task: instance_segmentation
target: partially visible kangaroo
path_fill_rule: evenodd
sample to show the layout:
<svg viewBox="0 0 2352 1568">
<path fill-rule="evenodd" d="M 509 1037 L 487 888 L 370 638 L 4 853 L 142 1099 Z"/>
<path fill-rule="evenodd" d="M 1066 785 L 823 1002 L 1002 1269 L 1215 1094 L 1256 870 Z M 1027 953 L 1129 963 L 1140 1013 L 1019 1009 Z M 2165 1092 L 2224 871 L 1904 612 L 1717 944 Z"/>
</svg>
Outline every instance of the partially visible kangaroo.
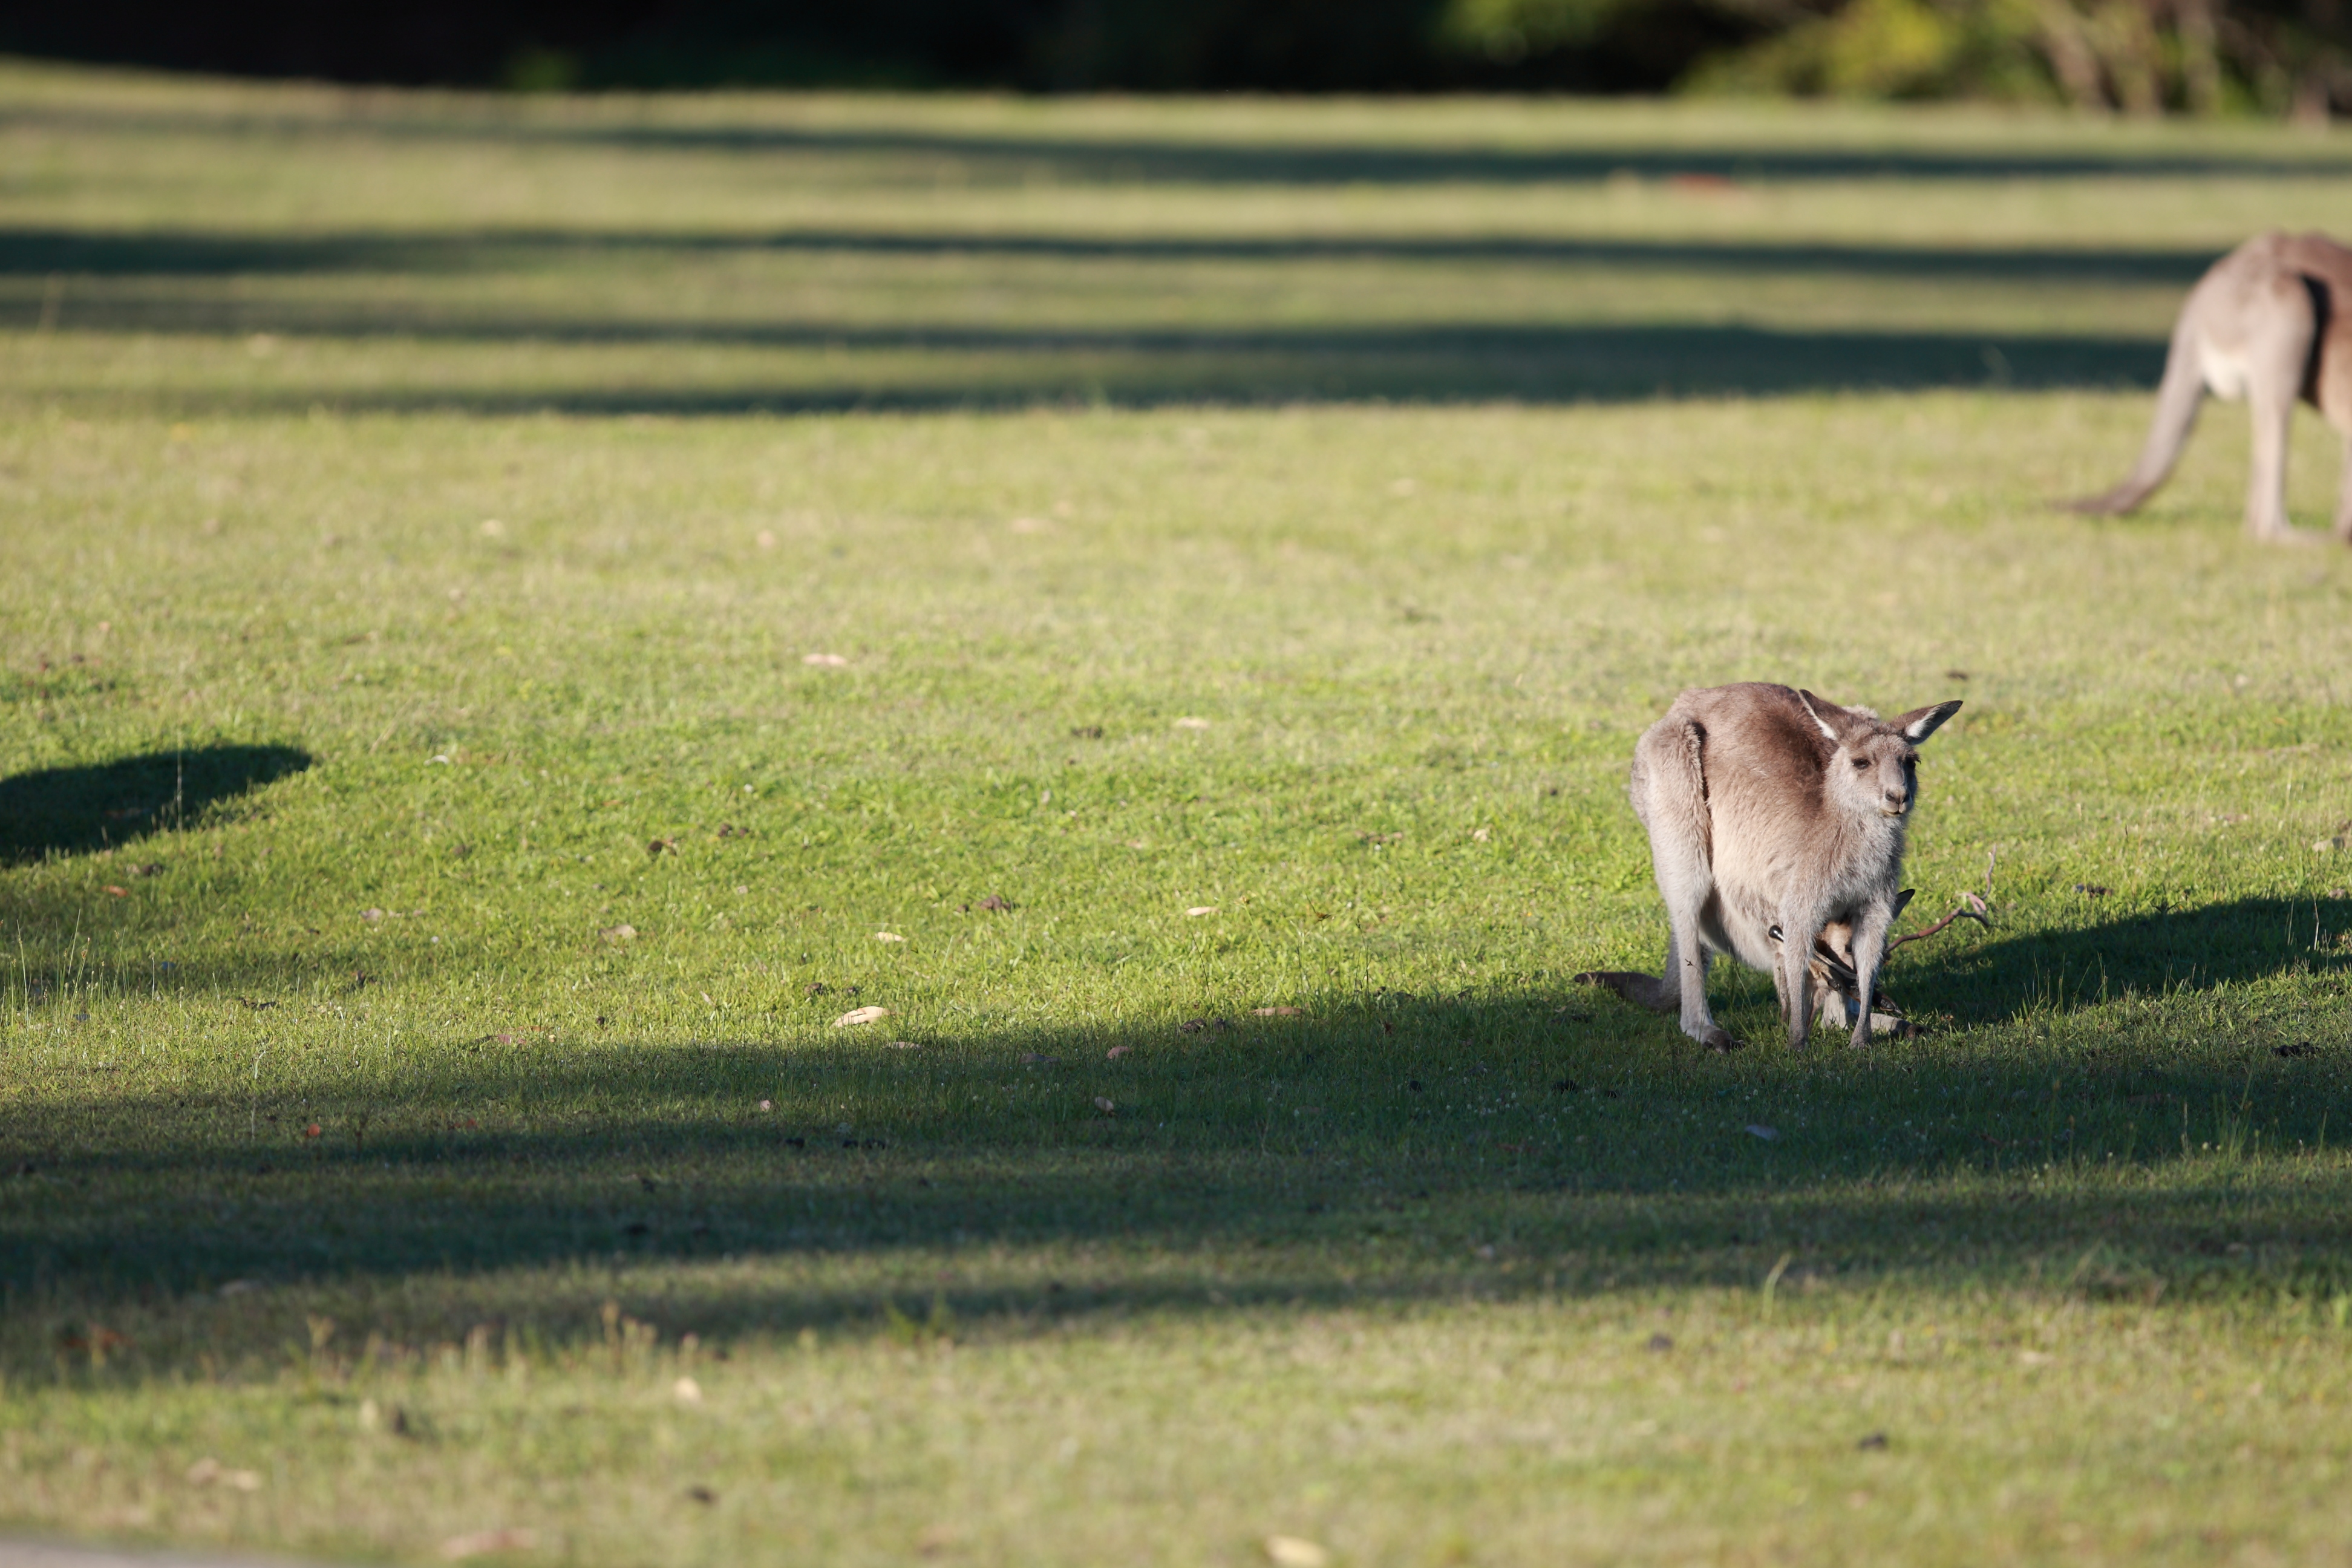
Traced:
<svg viewBox="0 0 2352 1568">
<path fill-rule="evenodd" d="M 1720 952 L 1773 974 L 1791 1049 L 1804 1047 L 1817 1007 L 1811 988 L 1818 968 L 1843 992 L 1851 977 L 1852 1046 L 1871 1040 L 1876 977 L 1889 929 L 1905 899 L 1899 889 L 1906 825 L 1916 799 L 1916 749 L 1963 704 L 1951 700 L 1887 721 L 1782 685 L 1745 683 L 1685 691 L 1637 744 L 1628 795 L 1651 839 L 1655 879 L 1668 908 L 1671 932 L 1664 977 L 1603 973 L 1580 976 L 1659 1009 L 1677 1011 L 1683 1032 L 1713 1049 L 1732 1049 L 1738 1043 L 1711 1018 L 1705 986 L 1710 956 Z"/>
<path fill-rule="evenodd" d="M 2291 416 L 2297 398 L 2312 403 L 2347 442 L 2334 527 L 2338 539 L 2352 545 L 2352 251 L 2317 233 L 2294 236 L 2272 231 L 2249 240 L 2211 267 L 2192 289 L 2175 324 L 2150 431 L 2129 477 L 2104 494 L 2070 503 L 2074 510 L 2093 514 L 2126 514 L 2139 506 L 2168 476 L 2185 445 L 2204 394 L 2250 401 L 2252 429 L 2252 457 L 2246 508 L 2246 527 L 2256 538 L 2273 542 L 2308 538 L 2291 527 L 2285 508 L 2285 469 Z"/>
</svg>

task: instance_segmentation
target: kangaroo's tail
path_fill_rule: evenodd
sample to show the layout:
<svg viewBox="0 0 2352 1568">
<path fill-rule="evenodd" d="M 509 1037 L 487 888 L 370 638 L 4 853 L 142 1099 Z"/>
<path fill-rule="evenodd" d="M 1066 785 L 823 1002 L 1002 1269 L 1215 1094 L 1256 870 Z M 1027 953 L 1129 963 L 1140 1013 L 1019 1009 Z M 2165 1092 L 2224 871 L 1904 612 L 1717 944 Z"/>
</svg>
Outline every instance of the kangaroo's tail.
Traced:
<svg viewBox="0 0 2352 1568">
<path fill-rule="evenodd" d="M 1659 977 L 1633 972 L 1584 972 L 1573 976 L 1575 983 L 1604 986 L 1630 1003 L 1661 1013 L 1673 1014 L 1679 1006 L 1679 987 Z"/>
<path fill-rule="evenodd" d="M 2157 408 L 2141 452 L 2129 475 L 2119 484 L 2100 494 L 2063 503 L 2066 510 L 2091 515 L 2118 515 L 2132 512 L 2164 482 L 2176 464 L 2193 426 L 2206 388 L 2189 311 L 2185 310 L 2172 339 L 2158 395 Z"/>
</svg>

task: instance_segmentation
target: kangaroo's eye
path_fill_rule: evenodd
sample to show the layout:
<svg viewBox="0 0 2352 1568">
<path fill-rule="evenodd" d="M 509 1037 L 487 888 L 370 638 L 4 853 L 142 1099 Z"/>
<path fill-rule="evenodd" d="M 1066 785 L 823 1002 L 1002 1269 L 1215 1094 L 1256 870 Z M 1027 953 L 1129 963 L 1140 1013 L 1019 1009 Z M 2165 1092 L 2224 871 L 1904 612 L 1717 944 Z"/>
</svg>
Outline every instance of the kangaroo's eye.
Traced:
<svg viewBox="0 0 2352 1568">
<path fill-rule="evenodd" d="M 1865 771 L 1871 768 L 1872 763 L 1870 759 L 1858 757 L 1852 760 L 1853 768 L 1857 771 Z"/>
</svg>

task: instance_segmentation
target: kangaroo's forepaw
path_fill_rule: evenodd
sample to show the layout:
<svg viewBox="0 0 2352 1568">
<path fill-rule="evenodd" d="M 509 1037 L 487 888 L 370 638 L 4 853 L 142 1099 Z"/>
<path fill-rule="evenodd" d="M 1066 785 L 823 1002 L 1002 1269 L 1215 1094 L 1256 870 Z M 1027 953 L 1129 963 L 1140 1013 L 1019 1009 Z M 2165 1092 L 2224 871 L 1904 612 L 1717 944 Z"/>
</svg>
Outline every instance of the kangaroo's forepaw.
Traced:
<svg viewBox="0 0 2352 1568">
<path fill-rule="evenodd" d="M 1741 1048 L 1740 1042 L 1719 1026 L 1708 1025 L 1699 1037 L 1699 1043 L 1707 1049 L 1720 1054 L 1732 1052 Z"/>
</svg>

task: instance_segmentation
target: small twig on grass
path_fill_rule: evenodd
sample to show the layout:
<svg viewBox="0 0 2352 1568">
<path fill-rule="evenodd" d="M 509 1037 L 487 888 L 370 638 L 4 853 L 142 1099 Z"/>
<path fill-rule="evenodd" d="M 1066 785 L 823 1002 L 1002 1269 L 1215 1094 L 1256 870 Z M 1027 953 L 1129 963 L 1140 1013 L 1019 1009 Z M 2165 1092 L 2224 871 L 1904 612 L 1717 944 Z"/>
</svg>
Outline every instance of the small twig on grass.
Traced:
<svg viewBox="0 0 2352 1568">
<path fill-rule="evenodd" d="M 1959 919 L 1969 919 L 1990 930 L 1990 923 L 1984 914 L 1970 907 L 1969 902 L 1962 902 L 1941 920 L 1921 931 L 1896 938 L 1888 943 L 1886 950 L 1889 953 L 1906 943 L 1926 940 L 1939 934 Z"/>
</svg>

